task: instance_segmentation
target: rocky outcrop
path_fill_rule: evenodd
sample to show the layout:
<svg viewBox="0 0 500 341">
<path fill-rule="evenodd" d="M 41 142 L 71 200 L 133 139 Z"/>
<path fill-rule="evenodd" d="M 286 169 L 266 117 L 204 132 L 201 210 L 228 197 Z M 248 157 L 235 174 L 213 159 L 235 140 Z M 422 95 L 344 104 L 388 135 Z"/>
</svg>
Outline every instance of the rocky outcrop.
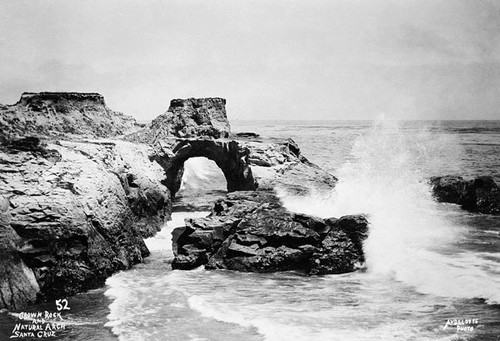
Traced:
<svg viewBox="0 0 500 341">
<path fill-rule="evenodd" d="M 248 160 L 249 151 L 245 148 L 241 147 L 237 141 L 218 139 L 171 139 L 160 141 L 157 145 L 156 151 L 150 158 L 162 166 L 165 171 L 166 177 L 164 181 L 165 184 L 170 190 L 173 196 L 180 188 L 183 171 L 184 163 L 187 159 L 194 157 L 205 157 L 215 162 L 223 172 L 227 182 L 227 187 L 228 191 L 246 190 L 256 190 L 257 184 L 253 177 L 251 169 Z"/>
<path fill-rule="evenodd" d="M 174 231 L 173 247 L 175 258 L 172 264 L 173 269 L 191 269 L 203 265 L 208 269 L 226 269 L 242 271 L 259 272 L 290 270 L 299 270 L 311 274 L 336 274 L 350 272 L 360 267 L 364 260 L 362 244 L 368 233 L 368 223 L 364 216 L 347 216 L 339 218 L 321 219 L 301 214 L 292 213 L 283 208 L 278 198 L 270 191 L 254 191 L 252 192 L 236 192 L 228 194 L 227 198 L 216 202 L 210 215 L 206 218 L 186 220 L 186 226 Z"/>
<path fill-rule="evenodd" d="M 190 139 L 163 139 L 154 145 L 154 151 L 150 158 L 162 166 L 166 175 L 164 182 L 173 196 L 179 190 L 183 173 L 184 162 L 191 157 L 205 157 L 215 162 L 223 172 L 227 181 L 227 187 L 228 191 L 263 189 L 279 189 L 290 193 L 302 195 L 308 194 L 311 190 L 328 191 L 334 188 L 337 182 L 336 178 L 310 162 L 302 155 L 298 146 L 293 140 L 258 142 L 242 140 L 194 138 Z"/>
<path fill-rule="evenodd" d="M 107 108 L 102 95 L 71 93 L 24 94 L 16 105 L 0 107 L 0 307 L 18 308 L 29 302 L 63 297 L 101 285 L 108 276 L 121 269 L 127 269 L 149 254 L 142 238 L 152 236 L 169 219 L 171 208 L 171 193 L 175 194 L 181 181 L 184 163 L 188 158 L 203 156 L 215 161 L 226 177 L 229 191 L 264 189 L 282 189 L 305 194 L 310 188 L 331 189 L 337 180 L 303 157 L 298 146 L 291 140 L 266 140 L 251 136 L 231 137 L 225 110 L 225 100 L 221 98 L 173 100 L 168 112 L 140 131 L 125 136 L 126 141 L 118 140 L 118 136 L 138 127 L 135 121 Z M 318 274 L 351 271 L 363 260 L 361 241 L 366 236 L 366 220 L 362 217 L 323 220 L 291 213 L 285 210 L 274 195 L 266 192 L 244 192 L 232 195 L 217 204 L 211 217 L 203 223 L 193 221 L 181 234 L 175 265 L 182 269 L 202 264 L 212 267 L 252 271 L 296 269 Z"/>
<path fill-rule="evenodd" d="M 162 166 L 166 175 L 164 182 L 174 196 L 180 187 L 185 161 L 193 157 L 205 157 L 214 161 L 223 172 L 226 178 L 228 191 L 263 189 L 280 189 L 297 194 L 307 194 L 311 189 L 330 190 L 335 186 L 337 179 L 310 162 L 302 155 L 298 146 L 292 139 L 280 140 L 261 139 L 256 133 L 249 133 L 232 136 L 226 114 L 225 99 L 217 98 L 173 99 L 168 110 L 142 130 L 126 136 L 125 140 L 150 144 L 155 148 L 150 158 Z"/>
<path fill-rule="evenodd" d="M 145 128 L 139 132 L 130 135 L 126 138 L 132 141 L 152 144 L 162 140 L 174 137 L 185 138 L 203 137 L 218 138 L 224 138 L 229 136 L 230 132 L 230 127 L 225 108 L 226 100 L 222 98 L 190 98 L 188 99 L 175 99 L 171 101 L 169 109 L 155 119 Z"/>
<path fill-rule="evenodd" d="M 148 147 L 117 141 L 93 141 L 83 142 L 61 141 L 44 145 L 35 137 L 14 141 L 0 150 L 0 195 L 2 199 L 1 221 L 0 268 L 0 307 L 15 308 L 32 301 L 65 297 L 103 284 L 106 278 L 116 271 L 129 268 L 134 264 L 141 261 L 149 253 L 142 238 L 153 235 L 170 216 L 170 203 L 169 190 L 160 183 L 163 172 L 159 166 L 148 161 Z"/>
<path fill-rule="evenodd" d="M 43 92 L 39 93 L 23 93 L 20 99 L 15 105 L 0 107 L 0 143 L 25 136 L 52 137 L 69 139 L 75 136 L 91 138 L 106 138 L 125 134 L 141 128 L 133 118 L 111 110 L 107 107 L 102 95 L 95 93 L 78 93 Z"/>
<path fill-rule="evenodd" d="M 500 189 L 491 176 L 486 176 L 478 177 L 472 180 L 466 180 L 459 176 L 443 176 L 430 178 L 430 182 L 434 195 L 438 201 L 452 203 L 460 205 L 463 209 L 475 212 L 490 214 L 500 214 Z"/>
<path fill-rule="evenodd" d="M 262 141 L 258 142 L 245 140 L 241 140 L 241 146 L 249 150 L 248 160 L 256 180 L 260 189 L 267 189 L 271 190 L 276 189 L 295 195 L 303 195 L 310 194 L 311 191 L 322 192 L 330 192 L 335 186 L 337 182 L 337 178 L 311 162 L 301 154 L 299 146 L 291 139 L 284 140 Z"/>
</svg>

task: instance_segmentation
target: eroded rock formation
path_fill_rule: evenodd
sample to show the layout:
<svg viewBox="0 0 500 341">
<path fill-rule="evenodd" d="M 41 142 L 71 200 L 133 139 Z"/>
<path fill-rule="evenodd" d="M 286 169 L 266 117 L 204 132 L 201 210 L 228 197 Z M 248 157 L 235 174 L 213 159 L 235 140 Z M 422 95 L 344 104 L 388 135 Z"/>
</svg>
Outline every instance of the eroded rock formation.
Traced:
<svg viewBox="0 0 500 341">
<path fill-rule="evenodd" d="M 171 211 L 170 191 L 160 182 L 164 177 L 163 168 L 148 159 L 152 151 L 148 146 L 115 140 L 87 140 L 88 137 L 116 136 L 137 127 L 135 120 L 108 109 L 102 96 L 98 94 L 59 93 L 24 94 L 17 104 L 0 108 L 0 248 L 0 307 L 18 308 L 35 301 L 62 297 L 102 285 L 107 277 L 118 270 L 129 268 L 149 254 L 142 238 L 154 235 L 169 218 Z"/>
<path fill-rule="evenodd" d="M 5 140 L 19 138 L 25 136 L 54 137 L 67 139 L 76 135 L 80 137 L 97 138 L 118 136 L 141 128 L 132 117 L 111 110 L 107 107 L 102 95 L 95 93 L 76 93 L 43 92 L 39 93 L 23 93 L 20 99 L 16 104 L 2 107 L 0 111 L 0 143 L 5 143 Z"/>
<path fill-rule="evenodd" d="M 336 179 L 305 159 L 294 141 L 256 141 L 254 136 L 243 136 L 236 140 L 231 137 L 223 98 L 173 100 L 168 112 L 143 129 L 126 135 L 127 142 L 119 139 L 121 135 L 139 127 L 133 119 L 110 110 L 100 94 L 56 93 L 24 94 L 16 105 L 0 107 L 0 292 L 0 307 L 18 308 L 30 302 L 63 297 L 98 286 L 115 271 L 129 268 L 149 254 L 142 238 L 152 236 L 168 220 L 171 212 L 171 194 L 176 192 L 180 183 L 184 162 L 191 157 L 204 156 L 215 161 L 226 177 L 229 191 L 282 188 L 301 194 L 314 187 L 330 189 L 336 184 Z M 358 242 L 365 232 L 354 238 L 335 220 L 323 220 L 292 214 L 280 207 L 275 196 L 259 193 L 251 200 L 229 197 L 224 205 L 239 207 L 236 211 L 217 211 L 212 219 L 231 221 L 233 213 L 242 214 L 238 234 L 252 238 L 254 228 L 263 229 L 262 236 L 266 241 L 254 259 L 223 254 L 219 258 L 211 256 L 213 267 L 266 271 L 297 268 L 313 273 L 332 273 L 348 271 L 363 259 Z M 250 225 L 253 218 L 260 219 L 275 230 L 276 239 L 262 226 Z M 290 243 L 299 233 L 310 234 L 304 247 Z M 234 239 L 233 248 L 256 247 Z M 258 205 L 262 216 L 243 207 L 247 204 L 251 207 Z M 192 257 L 183 243 L 179 256 Z M 269 266 L 259 267 L 259 261 L 271 262 Z M 316 230 L 313 226 L 324 226 L 324 233 Z M 240 200 L 240 204 L 231 204 L 231 200 Z M 229 235 L 220 242 L 229 242 Z M 341 263 L 339 255 L 347 257 Z M 254 195 L 245 192 L 248 199 Z"/>
<path fill-rule="evenodd" d="M 191 98 L 187 99 L 175 99 L 171 101 L 169 109 L 164 113 L 155 118 L 152 122 L 139 132 L 131 135 L 127 138 L 130 140 L 151 144 L 174 137 L 185 138 L 189 138 L 205 136 L 212 138 L 222 138 L 229 137 L 230 133 L 230 127 L 225 108 L 226 100 L 221 98 Z"/>
<path fill-rule="evenodd" d="M 243 147 L 236 141 L 219 139 L 215 140 L 211 139 L 178 139 L 174 140 L 170 139 L 159 142 L 156 151 L 150 158 L 162 166 L 166 174 L 166 178 L 164 182 L 173 195 L 179 190 L 182 178 L 184 162 L 188 159 L 194 157 L 205 157 L 214 161 L 223 172 L 227 182 L 227 187 L 228 191 L 248 190 L 255 190 L 258 183 L 254 180 L 248 159 L 249 150 Z"/>
<path fill-rule="evenodd" d="M 223 172 L 226 178 L 228 191 L 263 189 L 274 189 L 279 188 L 297 194 L 305 194 L 312 189 L 323 190 L 331 190 L 337 182 L 336 178 L 310 162 L 301 154 L 299 146 L 291 139 L 284 140 L 256 139 L 256 134 L 243 134 L 236 139 L 230 133 L 230 128 L 225 109 L 225 100 L 220 98 L 208 98 L 192 99 L 172 100 L 168 111 L 161 115 L 145 128 L 125 137 L 126 140 L 150 144 L 155 148 L 151 158 L 162 166 L 166 174 L 165 183 L 173 195 L 178 191 L 182 180 L 184 162 L 191 157 L 205 157 L 214 161 Z"/>
<path fill-rule="evenodd" d="M 490 214 L 500 214 L 500 189 L 491 176 L 483 176 L 470 180 L 466 180 L 459 176 L 443 176 L 441 177 L 433 177 L 430 181 L 434 195 L 438 201 L 458 204 L 464 209 L 469 211 Z"/>
<path fill-rule="evenodd" d="M 226 269 L 242 271 L 263 272 L 289 270 L 300 270 L 310 274 L 336 274 L 354 271 L 364 262 L 362 243 L 367 236 L 368 224 L 364 216 L 347 216 L 339 218 L 321 219 L 301 214 L 295 214 L 283 208 L 278 198 L 270 191 L 255 191 L 251 192 L 236 192 L 228 194 L 227 198 L 216 202 L 208 218 L 190 219 L 186 220 L 186 226 L 174 231 L 173 247 L 175 258 L 172 264 L 174 269 L 191 269 L 203 265 L 209 269 Z"/>
<path fill-rule="evenodd" d="M 142 237 L 153 236 L 170 216 L 170 203 L 169 192 L 160 182 L 161 168 L 153 163 L 147 163 L 147 151 L 141 146 L 119 141 L 88 143 L 62 141 L 48 146 L 35 145 L 34 150 L 3 148 L 0 154 L 0 195 L 9 203 L 3 205 L 3 221 L 9 219 L 8 224 L 2 224 L 2 233 L 10 246 L 7 250 L 12 260 L 2 258 L 0 268 L 9 268 L 11 273 L 25 273 L 27 284 L 20 287 L 9 285 L 12 276 L 0 277 L 3 297 L 15 297 L 8 306 L 15 306 L 25 301 L 62 297 L 102 285 L 105 279 L 118 270 L 129 268 L 149 254 Z M 142 154 L 143 160 L 137 159 Z M 6 298 L 4 305 L 10 301 Z"/>
</svg>

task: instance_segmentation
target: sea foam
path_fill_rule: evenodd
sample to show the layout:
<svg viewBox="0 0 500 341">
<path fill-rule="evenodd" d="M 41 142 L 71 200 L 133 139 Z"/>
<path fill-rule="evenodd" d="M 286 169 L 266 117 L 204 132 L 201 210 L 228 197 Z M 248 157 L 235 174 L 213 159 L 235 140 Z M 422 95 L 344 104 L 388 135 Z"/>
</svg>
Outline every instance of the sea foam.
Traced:
<svg viewBox="0 0 500 341">
<path fill-rule="evenodd" d="M 468 227 L 449 220 L 443 212 L 442 205 L 434 201 L 427 178 L 438 170 L 457 172 L 462 155 L 458 142 L 448 135 L 432 134 L 425 129 L 406 130 L 396 121 L 381 121 L 375 123 L 371 130 L 357 139 L 354 143 L 349 161 L 340 167 L 337 174 L 339 181 L 335 189 L 329 194 L 312 194 L 307 197 L 294 197 L 280 193 L 286 207 L 294 211 L 325 217 L 364 213 L 369 215 L 370 231 L 364 246 L 368 271 L 373 274 L 390 275 L 424 293 L 442 296 L 469 298 L 478 297 L 487 299 L 491 302 L 500 302 L 500 280 L 482 266 L 484 259 L 460 249 L 459 242 L 465 238 Z"/>
</svg>

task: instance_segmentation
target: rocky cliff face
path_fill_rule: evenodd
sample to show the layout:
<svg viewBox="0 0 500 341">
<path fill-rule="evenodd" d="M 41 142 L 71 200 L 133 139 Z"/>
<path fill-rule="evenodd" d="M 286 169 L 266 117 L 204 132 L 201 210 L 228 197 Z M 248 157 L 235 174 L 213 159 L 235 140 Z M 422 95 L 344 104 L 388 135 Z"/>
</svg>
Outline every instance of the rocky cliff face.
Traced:
<svg viewBox="0 0 500 341">
<path fill-rule="evenodd" d="M 3 199 L 1 219 L 3 249 L 10 257 L 0 259 L 0 269 L 7 269 L 12 275 L 0 277 L 1 297 L 0 306 L 15 307 L 37 299 L 59 298 L 102 285 L 107 277 L 118 270 L 129 268 L 149 254 L 142 237 L 152 236 L 170 216 L 170 200 L 168 190 L 157 180 L 161 174 L 161 168 L 153 163 L 144 163 L 148 155 L 146 147 L 118 141 L 114 142 L 85 143 L 62 141 L 55 144 L 49 143 L 46 147 L 33 142 L 31 149 L 24 148 L 3 147 L 0 154 L 0 195 Z M 16 273 L 23 274 L 24 280 L 19 282 L 11 276 Z"/>
<path fill-rule="evenodd" d="M 94 93 L 74 93 L 42 92 L 40 93 L 24 93 L 16 104 L 9 106 L 1 106 L 0 111 L 0 143 L 5 143 L 6 140 L 13 139 L 28 135 L 33 136 L 63 138 L 67 139 L 75 136 L 91 138 L 98 138 L 118 136 L 141 128 L 133 118 L 111 110 L 106 105 L 102 95 Z"/>
<path fill-rule="evenodd" d="M 102 96 L 98 94 L 58 93 L 25 93 L 16 105 L 0 107 L 0 255 L 0 307 L 19 308 L 31 302 L 62 297 L 102 285 L 107 277 L 119 270 L 129 268 L 149 254 L 142 238 L 153 236 L 169 218 L 171 211 L 170 191 L 161 183 L 165 174 L 159 165 L 149 160 L 151 152 L 149 146 L 114 140 L 102 140 L 103 137 L 119 135 L 137 126 L 135 120 L 108 109 Z M 88 141 L 88 137 L 101 139 Z"/>
<path fill-rule="evenodd" d="M 225 108 L 226 100 L 222 98 L 191 98 L 187 99 L 175 99 L 171 101 L 169 109 L 151 122 L 147 127 L 136 134 L 133 134 L 128 137 L 129 140 L 152 144 L 162 140 L 174 137 L 187 138 L 200 137 L 223 138 L 228 137 L 230 133 L 230 127 Z"/>
</svg>

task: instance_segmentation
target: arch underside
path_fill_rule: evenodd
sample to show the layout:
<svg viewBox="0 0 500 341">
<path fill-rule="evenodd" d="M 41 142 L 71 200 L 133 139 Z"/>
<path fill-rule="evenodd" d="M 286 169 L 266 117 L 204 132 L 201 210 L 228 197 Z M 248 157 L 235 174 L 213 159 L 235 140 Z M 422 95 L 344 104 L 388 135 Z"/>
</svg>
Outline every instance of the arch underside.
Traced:
<svg viewBox="0 0 500 341">
<path fill-rule="evenodd" d="M 166 173 L 166 178 L 164 183 L 170 191 L 173 197 L 180 187 L 184 168 L 184 162 L 190 158 L 197 157 L 205 157 L 215 162 L 222 171 L 227 181 L 227 189 L 229 192 L 241 190 L 255 190 L 257 187 L 257 183 L 254 178 L 248 160 L 249 153 L 248 149 L 240 147 L 236 141 L 217 140 L 205 139 L 207 140 L 185 139 L 183 140 L 177 140 L 172 150 L 173 154 L 171 153 L 160 156 L 157 155 L 155 159 L 164 169 Z"/>
</svg>

